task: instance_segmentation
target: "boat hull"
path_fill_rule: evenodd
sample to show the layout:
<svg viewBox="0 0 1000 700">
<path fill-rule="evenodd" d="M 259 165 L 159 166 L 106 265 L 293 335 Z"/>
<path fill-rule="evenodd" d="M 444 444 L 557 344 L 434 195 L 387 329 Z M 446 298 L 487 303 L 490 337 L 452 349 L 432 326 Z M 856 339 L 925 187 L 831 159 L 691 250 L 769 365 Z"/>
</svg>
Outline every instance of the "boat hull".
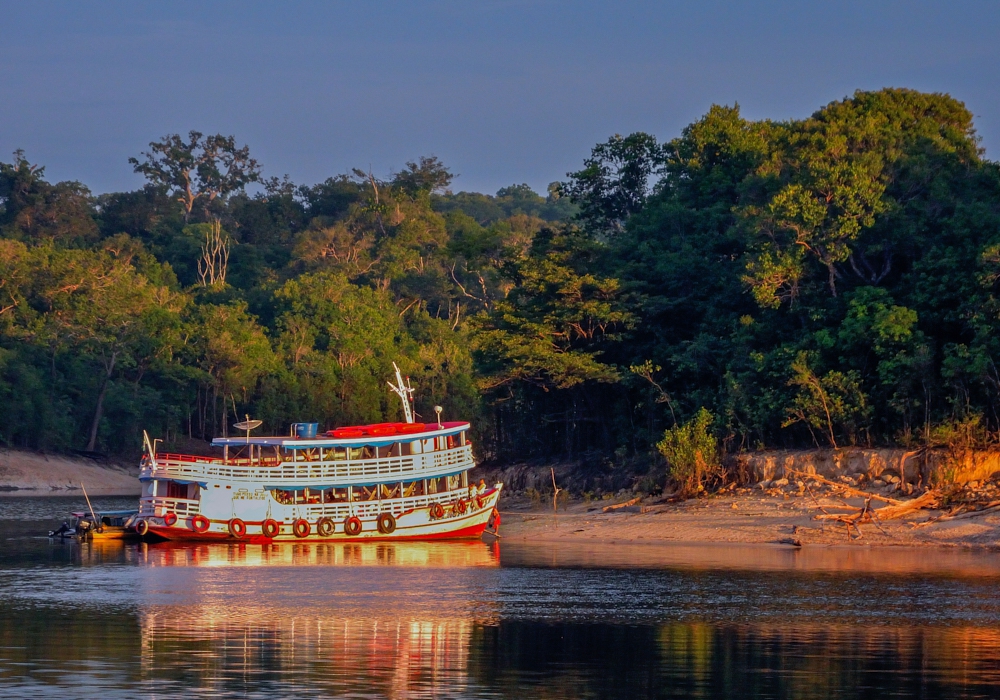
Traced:
<svg viewBox="0 0 1000 700">
<path fill-rule="evenodd" d="M 355 535 L 345 533 L 345 522 L 334 522 L 334 533 L 321 536 L 317 531 L 317 522 L 308 520 L 309 533 L 301 537 L 293 532 L 293 519 L 278 520 L 280 528 L 277 535 L 268 538 L 263 532 L 264 520 L 242 520 L 247 532 L 239 538 L 230 532 L 230 519 L 211 518 L 209 514 L 203 514 L 208 521 L 208 528 L 200 532 L 195 529 L 193 518 L 179 518 L 169 527 L 162 517 L 147 517 L 148 532 L 161 538 L 174 541 L 199 541 L 264 543 L 273 542 L 305 542 L 412 541 L 480 538 L 488 527 L 502 487 L 498 485 L 477 497 L 463 501 L 465 512 L 459 512 L 458 504 L 448 504 L 439 517 L 435 517 L 430 506 L 412 509 L 397 514 L 389 507 L 381 511 L 393 513 L 396 528 L 390 533 L 378 530 L 378 514 L 361 517 L 361 532 Z"/>
</svg>

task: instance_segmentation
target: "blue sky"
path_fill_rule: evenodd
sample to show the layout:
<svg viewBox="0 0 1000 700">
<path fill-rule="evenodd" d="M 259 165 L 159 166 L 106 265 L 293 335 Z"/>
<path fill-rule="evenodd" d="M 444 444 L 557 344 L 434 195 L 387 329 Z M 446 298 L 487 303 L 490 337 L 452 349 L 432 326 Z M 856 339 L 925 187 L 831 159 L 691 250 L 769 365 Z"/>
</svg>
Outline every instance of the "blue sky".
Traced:
<svg viewBox="0 0 1000 700">
<path fill-rule="evenodd" d="M 45 165 L 50 180 L 79 179 L 96 192 L 137 188 L 142 182 L 126 162 L 163 134 L 192 130 L 235 135 L 263 163 L 266 175 L 290 175 L 295 182 L 312 183 L 359 166 L 383 176 L 421 155 L 438 155 L 458 176 L 454 189 L 492 192 L 508 184 L 526 182 L 539 191 L 579 166 L 593 145 L 613 134 L 644 130 L 668 141 L 715 103 L 739 104 L 748 118 L 797 119 L 856 90 L 893 86 L 953 94 L 972 110 L 988 157 L 1000 158 L 1000 1 L 788 3 L 498 1 L 494 2 L 70 3 L 0 1 L 0 161 L 22 147 L 30 161 Z"/>
</svg>

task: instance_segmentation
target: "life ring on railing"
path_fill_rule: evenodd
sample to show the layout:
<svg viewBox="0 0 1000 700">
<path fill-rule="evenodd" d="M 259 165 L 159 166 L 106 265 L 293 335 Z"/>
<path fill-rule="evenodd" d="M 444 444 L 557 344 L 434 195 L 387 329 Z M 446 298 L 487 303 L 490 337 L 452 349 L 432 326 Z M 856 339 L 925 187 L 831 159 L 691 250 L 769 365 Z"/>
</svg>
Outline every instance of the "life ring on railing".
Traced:
<svg viewBox="0 0 1000 700">
<path fill-rule="evenodd" d="M 311 531 L 311 526 L 307 520 L 301 518 L 293 521 L 292 530 L 294 535 L 299 538 L 307 537 Z"/>
<path fill-rule="evenodd" d="M 149 529 L 149 523 L 145 520 L 140 520 L 135 524 L 135 529 L 136 533 L 140 536 L 144 536 L 148 533 Z"/>
<path fill-rule="evenodd" d="M 484 499 L 480 496 L 477 495 L 475 499 L 476 506 L 479 510 L 483 509 L 485 503 Z"/>
<path fill-rule="evenodd" d="M 459 499 L 453 506 L 456 513 L 461 514 L 465 514 L 467 510 L 467 504 L 465 500 Z"/>
<path fill-rule="evenodd" d="M 384 512 L 379 514 L 377 522 L 378 531 L 382 534 L 390 534 L 394 532 L 396 528 L 396 519 L 390 512 Z"/>
<path fill-rule="evenodd" d="M 317 534 L 323 537 L 328 537 L 334 533 L 335 527 L 333 520 L 328 517 L 322 517 L 317 521 L 316 526 Z"/>
<path fill-rule="evenodd" d="M 360 519 L 355 516 L 350 516 L 345 520 L 344 527 L 345 534 L 349 536 L 358 536 L 362 531 L 362 523 Z"/>
<path fill-rule="evenodd" d="M 177 521 L 177 517 L 176 513 L 172 512 L 167 512 L 164 516 L 164 521 L 165 525 L 169 527 L 174 525 Z"/>
<path fill-rule="evenodd" d="M 228 529 L 231 536 L 237 539 L 241 539 L 246 535 L 247 529 L 246 524 L 240 518 L 233 518 L 228 521 Z"/>
<path fill-rule="evenodd" d="M 277 521 L 270 519 L 265 519 L 261 526 L 263 535 L 268 538 L 273 538 L 279 534 L 280 530 L 280 526 Z"/>
<path fill-rule="evenodd" d="M 443 506 L 439 503 L 434 503 L 430 505 L 429 513 L 430 517 L 434 519 L 439 519 L 444 517 L 445 512 Z"/>
<path fill-rule="evenodd" d="M 208 518 L 200 513 L 191 518 L 191 527 L 195 532 L 202 533 L 206 532 L 210 526 L 210 522 Z"/>
</svg>

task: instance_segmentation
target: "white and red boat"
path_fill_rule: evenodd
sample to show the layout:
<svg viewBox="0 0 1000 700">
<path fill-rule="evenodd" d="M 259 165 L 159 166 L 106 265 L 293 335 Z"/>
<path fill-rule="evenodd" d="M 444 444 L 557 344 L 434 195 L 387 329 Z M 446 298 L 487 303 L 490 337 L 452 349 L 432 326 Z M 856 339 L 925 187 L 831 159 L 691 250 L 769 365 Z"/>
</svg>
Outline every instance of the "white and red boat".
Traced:
<svg viewBox="0 0 1000 700">
<path fill-rule="evenodd" d="M 246 436 L 216 438 L 212 444 L 223 449 L 220 458 L 154 452 L 148 440 L 141 466 L 142 495 L 135 529 L 141 534 L 151 533 L 170 540 L 327 541 L 479 538 L 490 524 L 498 524 L 497 504 L 503 484 L 470 483 L 468 473 L 475 465 L 466 422 L 440 422 L 424 424 L 414 422 L 410 405 L 412 390 L 396 370 L 396 385 L 389 385 L 403 400 L 406 422 L 338 428 L 316 436 L 316 424 L 294 424 L 290 436 L 250 437 L 253 422 L 237 425 L 246 429 Z"/>
</svg>

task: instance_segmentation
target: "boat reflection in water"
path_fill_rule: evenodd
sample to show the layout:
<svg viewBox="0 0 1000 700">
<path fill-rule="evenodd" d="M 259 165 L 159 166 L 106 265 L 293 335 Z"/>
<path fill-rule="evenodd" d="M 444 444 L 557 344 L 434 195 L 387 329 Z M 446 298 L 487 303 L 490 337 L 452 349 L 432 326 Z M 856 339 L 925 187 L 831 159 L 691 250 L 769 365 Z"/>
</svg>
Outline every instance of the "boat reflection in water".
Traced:
<svg viewBox="0 0 1000 700">
<path fill-rule="evenodd" d="M 480 542 L 454 543 L 386 543 L 266 545 L 151 545 L 138 548 L 149 603 L 140 606 L 141 670 L 144 685 L 179 690 L 181 685 L 221 694 L 269 690 L 285 697 L 307 687 L 323 696 L 360 693 L 391 697 L 445 697 L 465 694 L 469 687 L 469 653 L 474 629 L 498 625 L 498 610 L 486 594 L 490 588 L 481 571 L 499 566 L 498 547 Z"/>
<path fill-rule="evenodd" d="M 315 543 L 254 545 L 250 544 L 209 545 L 203 544 L 163 543 L 155 545 L 140 544 L 138 561 L 151 566 L 296 566 L 391 565 L 438 568 L 499 567 L 499 547 L 497 542 L 487 544 L 479 541 L 456 541 L 447 543 L 419 542 L 401 544 L 389 543 Z"/>
</svg>

